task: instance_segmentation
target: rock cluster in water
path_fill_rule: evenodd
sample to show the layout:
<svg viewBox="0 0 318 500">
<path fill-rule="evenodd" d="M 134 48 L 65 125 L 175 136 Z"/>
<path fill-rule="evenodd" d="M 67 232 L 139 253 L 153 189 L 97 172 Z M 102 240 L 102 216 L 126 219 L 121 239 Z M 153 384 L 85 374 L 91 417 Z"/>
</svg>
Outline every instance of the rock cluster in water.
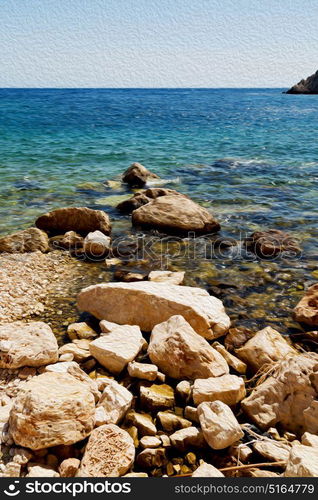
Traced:
<svg viewBox="0 0 318 500">
<path fill-rule="evenodd" d="M 1 445 L 0 474 L 4 477 L 66 477 L 167 476 L 220 477 L 224 475 L 275 476 L 317 476 L 318 442 L 318 353 L 302 352 L 285 337 L 271 327 L 255 332 L 233 329 L 222 301 L 200 288 L 183 286 L 184 272 L 155 270 L 148 274 L 134 273 L 117 283 L 94 283 L 80 292 L 77 299 L 78 309 L 95 320 L 89 324 L 83 318 L 67 327 L 69 341 L 59 347 L 50 326 L 44 322 L 24 319 L 0 323 L 0 415 Z M 106 213 L 81 207 L 56 209 L 36 220 L 36 227 L 0 239 L 0 249 L 6 253 L 46 252 L 54 240 L 61 248 L 76 249 L 88 256 L 103 255 L 114 267 L 118 261 L 111 253 L 111 223 Z M 152 188 L 135 195 L 119 209 L 132 215 L 133 224 L 180 233 L 186 229 L 196 232 L 215 231 L 219 227 L 209 212 L 179 193 Z M 297 244 L 284 233 L 267 231 L 253 234 L 247 243 L 256 254 L 276 254 L 278 246 L 285 245 L 283 250 L 299 251 Z M 314 328 L 318 326 L 318 285 L 311 286 L 294 310 L 295 320 Z M 124 181 L 133 186 L 144 186 L 147 180 L 158 178 L 139 164 L 134 164 L 124 175 Z M 257 463 L 269 463 L 262 471 Z"/>
<path fill-rule="evenodd" d="M 310 76 L 305 79 L 303 79 L 295 85 L 291 87 L 288 91 L 285 92 L 288 94 L 318 94 L 318 70 L 317 72 Z"/>
</svg>

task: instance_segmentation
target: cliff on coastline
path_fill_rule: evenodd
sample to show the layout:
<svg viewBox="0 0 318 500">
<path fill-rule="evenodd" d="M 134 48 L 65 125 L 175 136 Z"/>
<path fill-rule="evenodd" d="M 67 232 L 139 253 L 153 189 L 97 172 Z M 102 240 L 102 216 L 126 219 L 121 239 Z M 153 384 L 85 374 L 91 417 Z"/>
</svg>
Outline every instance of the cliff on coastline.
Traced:
<svg viewBox="0 0 318 500">
<path fill-rule="evenodd" d="M 318 71 L 317 71 L 312 75 L 310 76 L 305 79 L 303 79 L 299 82 L 286 91 L 286 94 L 318 94 Z"/>
</svg>

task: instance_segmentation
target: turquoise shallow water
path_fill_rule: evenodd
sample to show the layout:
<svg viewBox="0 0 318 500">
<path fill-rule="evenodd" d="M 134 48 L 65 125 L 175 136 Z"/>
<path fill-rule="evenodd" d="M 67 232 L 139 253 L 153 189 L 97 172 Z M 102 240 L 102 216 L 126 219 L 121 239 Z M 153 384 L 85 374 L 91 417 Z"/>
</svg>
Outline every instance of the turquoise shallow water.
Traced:
<svg viewBox="0 0 318 500">
<path fill-rule="evenodd" d="M 316 133 L 318 125 L 318 96 L 303 96 L 283 95 L 280 89 L 186 89 L 182 90 L 94 89 L 59 90 L 55 89 L 2 89 L 0 93 L 0 235 L 30 225 L 38 215 L 55 207 L 71 205 L 83 205 L 107 210 L 115 221 L 118 232 L 122 228 L 129 231 L 129 219 L 120 217 L 114 208 L 117 202 L 130 194 L 125 189 L 107 190 L 101 183 L 107 179 L 115 179 L 134 161 L 139 161 L 168 181 L 167 186 L 182 191 L 212 210 L 222 225 L 222 234 L 236 238 L 257 229 L 275 228 L 287 230 L 299 238 L 304 251 L 301 259 L 296 262 L 281 261 L 277 270 L 277 263 L 248 262 L 232 263 L 231 254 L 211 264 L 197 260 L 192 264 L 194 281 L 205 286 L 214 285 L 220 281 L 232 284 L 251 281 L 249 293 L 265 293 L 269 285 L 256 281 L 273 272 L 271 284 L 275 298 L 270 308 L 272 314 L 284 314 L 278 297 L 289 297 L 292 290 L 298 290 L 315 279 L 316 262 L 318 170 L 318 149 Z M 289 273 L 288 286 L 278 284 L 277 272 Z M 257 279 L 257 268 L 263 277 Z M 266 266 L 273 266 L 272 271 L 266 271 Z M 87 186 L 87 182 L 99 184 Z"/>
</svg>

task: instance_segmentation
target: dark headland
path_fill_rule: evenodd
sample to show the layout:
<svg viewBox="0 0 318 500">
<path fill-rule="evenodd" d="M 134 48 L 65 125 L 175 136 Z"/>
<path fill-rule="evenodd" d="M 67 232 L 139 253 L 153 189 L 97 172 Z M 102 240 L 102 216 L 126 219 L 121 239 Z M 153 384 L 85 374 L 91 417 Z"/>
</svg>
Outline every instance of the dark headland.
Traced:
<svg viewBox="0 0 318 500">
<path fill-rule="evenodd" d="M 317 72 L 305 79 L 303 79 L 288 90 L 284 93 L 291 94 L 318 94 L 318 71 L 315 71 Z"/>
</svg>

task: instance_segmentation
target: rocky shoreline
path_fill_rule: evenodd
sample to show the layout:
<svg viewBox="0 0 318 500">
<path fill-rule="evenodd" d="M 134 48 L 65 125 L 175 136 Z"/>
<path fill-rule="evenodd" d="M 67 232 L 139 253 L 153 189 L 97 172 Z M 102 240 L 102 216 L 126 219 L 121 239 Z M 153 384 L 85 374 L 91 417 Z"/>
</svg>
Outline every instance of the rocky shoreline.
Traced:
<svg viewBox="0 0 318 500">
<path fill-rule="evenodd" d="M 66 207 L 39 216 L 33 228 L 0 238 L 0 402 L 1 447 L 0 472 L 2 477 L 114 477 L 123 476 L 158 477 L 173 476 L 216 477 L 220 476 L 287 477 L 318 476 L 318 354 L 268 326 L 256 332 L 232 323 L 232 314 L 213 291 L 185 284 L 189 270 L 156 269 L 155 263 L 136 259 L 134 245 L 119 246 L 112 234 L 112 222 L 105 212 L 84 207 Z M 221 239 L 215 236 L 221 226 L 212 214 L 186 196 L 171 189 L 147 187 L 147 183 L 159 178 L 136 162 L 123 174 L 123 181 L 138 192 L 118 205 L 120 213 L 131 214 L 132 225 L 145 231 L 178 236 L 183 243 L 187 233 L 194 236 L 210 235 L 220 248 Z M 301 251 L 300 244 L 284 231 L 268 230 L 252 233 L 242 245 L 260 258 L 269 259 L 281 254 L 298 255 Z M 299 324 L 305 335 L 314 340 L 318 323 L 318 285 L 312 285 L 303 295 L 289 320 Z M 72 301 L 74 313 L 66 318 L 52 298 L 58 296 Z M 130 270 L 121 268 L 131 250 L 134 255 Z M 103 262 L 103 272 L 92 265 L 93 261 Z"/>
</svg>

